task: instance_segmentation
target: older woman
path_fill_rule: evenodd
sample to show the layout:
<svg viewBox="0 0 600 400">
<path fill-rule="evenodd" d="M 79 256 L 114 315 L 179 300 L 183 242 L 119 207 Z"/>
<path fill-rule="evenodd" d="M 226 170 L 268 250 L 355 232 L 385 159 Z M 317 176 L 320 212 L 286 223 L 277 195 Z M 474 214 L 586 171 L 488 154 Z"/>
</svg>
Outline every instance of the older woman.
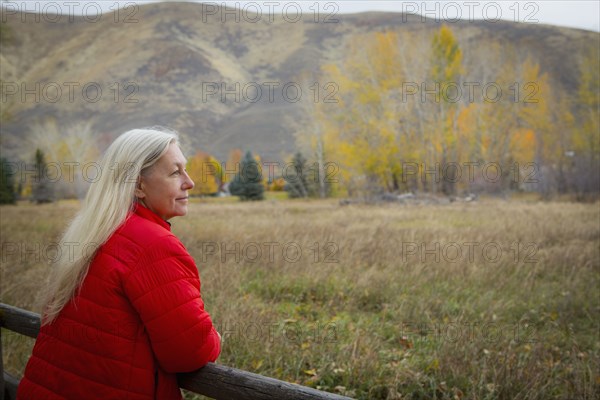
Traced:
<svg viewBox="0 0 600 400">
<path fill-rule="evenodd" d="M 100 179 L 91 185 L 81 209 L 69 226 L 60 242 L 72 250 L 60 260 L 51 275 L 42 314 L 42 326 L 17 393 L 17 399 L 140 399 L 182 399 L 175 373 L 196 370 L 220 355 L 220 338 L 202 301 L 197 267 L 182 243 L 171 233 L 169 219 L 187 214 L 188 192 L 195 185 L 185 170 L 186 160 L 179 147 L 177 133 L 160 129 L 137 129 L 125 133 L 116 139 L 107 150 L 100 164 L 102 173 Z"/>
</svg>

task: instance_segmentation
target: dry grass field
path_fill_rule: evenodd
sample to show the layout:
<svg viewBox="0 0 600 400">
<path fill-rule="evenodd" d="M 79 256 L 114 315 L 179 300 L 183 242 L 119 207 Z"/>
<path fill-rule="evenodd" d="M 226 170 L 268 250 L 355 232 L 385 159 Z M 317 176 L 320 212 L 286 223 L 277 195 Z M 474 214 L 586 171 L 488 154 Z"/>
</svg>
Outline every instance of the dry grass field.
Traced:
<svg viewBox="0 0 600 400">
<path fill-rule="evenodd" d="M 339 206 L 337 201 L 195 202 L 186 217 L 172 219 L 174 233 L 179 236 L 198 264 L 205 303 L 225 341 L 219 363 L 362 399 L 591 399 L 600 398 L 600 248 L 600 203 L 536 202 L 483 199 L 475 203 L 457 203 L 435 206 L 361 205 Z M 58 249 L 53 243 L 77 208 L 77 202 L 62 202 L 39 206 L 24 204 L 0 207 L 2 252 L 1 301 L 39 312 L 34 302 Z M 4 361 L 11 373 L 21 374 L 34 341 L 3 331 Z M 197 395 L 186 393 L 186 399 L 200 399 Z"/>
</svg>

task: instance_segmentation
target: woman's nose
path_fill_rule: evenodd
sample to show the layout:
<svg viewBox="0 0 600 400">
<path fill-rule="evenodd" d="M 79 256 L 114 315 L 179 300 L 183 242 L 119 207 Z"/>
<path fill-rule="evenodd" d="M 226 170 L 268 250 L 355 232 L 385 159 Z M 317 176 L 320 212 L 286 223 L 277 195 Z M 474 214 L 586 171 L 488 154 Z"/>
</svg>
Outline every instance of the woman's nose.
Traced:
<svg viewBox="0 0 600 400">
<path fill-rule="evenodd" d="M 187 190 L 191 190 L 195 185 L 194 181 L 191 179 L 186 170 L 185 175 L 184 188 Z"/>
</svg>

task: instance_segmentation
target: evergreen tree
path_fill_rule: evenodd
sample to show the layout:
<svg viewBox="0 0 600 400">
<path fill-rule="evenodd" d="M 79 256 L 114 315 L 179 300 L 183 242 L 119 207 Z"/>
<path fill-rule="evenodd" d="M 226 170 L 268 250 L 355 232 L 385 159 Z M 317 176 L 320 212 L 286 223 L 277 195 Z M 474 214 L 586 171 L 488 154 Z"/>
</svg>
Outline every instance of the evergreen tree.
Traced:
<svg viewBox="0 0 600 400">
<path fill-rule="evenodd" d="M 16 200 L 16 195 L 14 186 L 13 177 L 8 167 L 8 163 L 6 159 L 0 157 L 0 204 L 15 204 Z"/>
<path fill-rule="evenodd" d="M 249 200 L 264 200 L 264 187 L 262 181 L 262 172 L 259 165 L 252 155 L 250 151 L 248 151 L 242 160 L 240 166 L 240 170 L 231 183 L 229 188 L 232 195 L 239 196 L 242 201 Z"/>
<path fill-rule="evenodd" d="M 307 161 L 300 152 L 297 152 L 292 159 L 293 169 L 289 168 L 286 169 L 286 176 L 283 177 L 286 183 L 284 188 L 290 198 L 305 198 L 309 196 L 310 188 L 307 179 Z"/>
<path fill-rule="evenodd" d="M 34 180 L 32 183 L 32 193 L 33 197 L 32 200 L 39 204 L 53 202 L 53 189 L 49 180 L 45 173 L 46 169 L 45 154 L 39 149 L 37 149 L 35 155 L 35 169 Z"/>
</svg>

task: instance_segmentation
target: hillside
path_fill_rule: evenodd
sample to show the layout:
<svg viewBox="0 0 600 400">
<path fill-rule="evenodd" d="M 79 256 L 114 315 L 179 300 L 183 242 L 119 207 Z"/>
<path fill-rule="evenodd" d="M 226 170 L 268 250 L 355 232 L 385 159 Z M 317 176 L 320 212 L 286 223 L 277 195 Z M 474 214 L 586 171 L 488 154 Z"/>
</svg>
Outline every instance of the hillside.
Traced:
<svg viewBox="0 0 600 400">
<path fill-rule="evenodd" d="M 391 30 L 416 32 L 427 44 L 431 34 L 441 24 L 430 21 L 423 23 L 420 17 L 395 13 L 367 13 L 337 16 L 338 23 L 314 22 L 311 17 L 292 24 L 278 16 L 271 24 L 264 18 L 255 23 L 228 21 L 223 23 L 218 15 L 209 15 L 203 5 L 188 3 L 163 3 L 140 6 L 134 23 L 115 23 L 111 15 L 104 15 L 96 24 L 79 17 L 70 22 L 64 17 L 57 24 L 42 20 L 38 22 L 30 15 L 11 14 L 3 16 L 11 36 L 2 39 L 0 54 L 0 79 L 19 88 L 19 92 L 2 100 L 2 107 L 11 117 L 0 126 L 2 154 L 19 158 L 19 142 L 30 133 L 32 125 L 54 119 L 59 127 L 82 121 L 90 123 L 95 134 L 109 139 L 130 128 L 161 124 L 179 129 L 192 149 L 202 149 L 224 160 L 231 148 L 252 149 L 265 160 L 281 160 L 294 150 L 294 122 L 302 119 L 302 108 L 280 90 L 287 84 L 297 82 L 302 73 L 317 71 L 321 64 L 343 60 L 346 46 L 357 35 L 368 32 Z M 578 58 L 588 44 L 598 44 L 599 33 L 541 25 L 528 25 L 509 22 L 486 23 L 481 21 L 456 23 L 451 26 L 467 56 L 479 57 L 478 51 L 493 41 L 512 45 L 519 54 L 533 57 L 565 91 L 577 88 Z M 221 101 L 222 88 L 236 91 L 242 97 L 236 101 L 234 94 L 228 94 L 225 102 Z M 39 95 L 30 94 L 21 102 L 22 83 Z M 310 95 L 310 85 L 299 83 L 304 95 Z M 272 87 L 273 99 L 268 98 Z"/>
</svg>

